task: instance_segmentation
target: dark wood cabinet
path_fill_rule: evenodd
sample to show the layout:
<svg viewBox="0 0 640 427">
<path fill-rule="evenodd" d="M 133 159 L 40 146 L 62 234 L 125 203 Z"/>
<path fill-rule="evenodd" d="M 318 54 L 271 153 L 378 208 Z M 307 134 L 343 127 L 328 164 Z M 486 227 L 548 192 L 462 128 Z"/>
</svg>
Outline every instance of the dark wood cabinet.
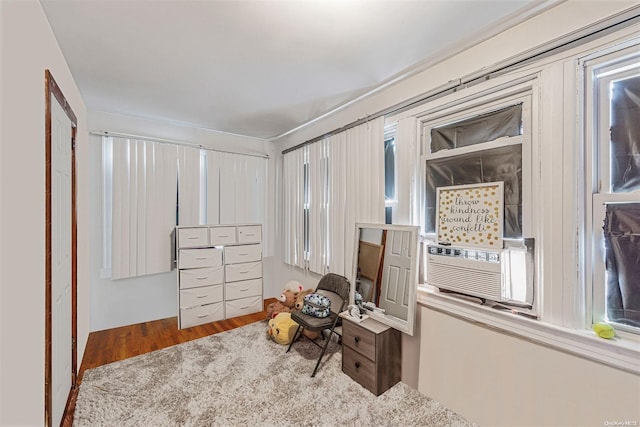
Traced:
<svg viewBox="0 0 640 427">
<path fill-rule="evenodd" d="M 401 335 L 399 331 L 369 318 L 361 322 L 355 322 L 348 316 L 343 316 L 342 357 L 342 370 L 353 379 L 376 395 L 381 394 L 401 380 Z"/>
</svg>

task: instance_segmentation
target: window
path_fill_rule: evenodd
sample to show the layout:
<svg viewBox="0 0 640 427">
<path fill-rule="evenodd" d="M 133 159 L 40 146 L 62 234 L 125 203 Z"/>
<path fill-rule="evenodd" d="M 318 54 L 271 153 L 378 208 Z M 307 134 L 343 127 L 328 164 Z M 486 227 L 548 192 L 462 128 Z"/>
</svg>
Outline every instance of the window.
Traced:
<svg viewBox="0 0 640 427">
<path fill-rule="evenodd" d="M 475 115 L 445 125 L 435 126 L 425 123 L 423 127 L 423 137 L 428 147 L 426 166 L 426 184 L 425 229 L 426 233 L 435 233 L 436 197 L 438 187 L 500 181 L 504 182 L 505 217 L 503 230 L 506 238 L 522 239 L 522 138 L 513 138 L 523 136 L 522 117 L 522 102 L 505 108 Z"/>
<path fill-rule="evenodd" d="M 395 126 L 393 126 L 385 129 L 384 144 L 384 156 L 385 178 L 385 224 L 393 224 L 393 212 L 394 208 L 397 204 L 396 189 L 396 130 Z"/>
<path fill-rule="evenodd" d="M 593 255 L 593 276 L 587 278 L 592 294 L 591 322 L 606 321 L 616 324 L 616 328 L 629 332 L 640 333 L 640 233 L 640 121 L 640 56 L 636 47 L 614 52 L 602 57 L 585 61 L 586 77 L 587 116 L 585 133 L 590 143 L 590 169 L 588 195 L 592 200 L 591 221 L 592 236 L 589 240 Z"/>
<path fill-rule="evenodd" d="M 470 100 L 461 100 L 450 108 L 439 111 L 435 117 L 425 116 L 421 121 L 422 149 L 424 153 L 424 231 L 428 240 L 436 243 L 436 220 L 438 188 L 442 187 L 499 182 L 503 183 L 504 218 L 503 233 L 505 249 L 487 255 L 500 260 L 502 282 L 500 290 L 485 293 L 502 295 L 497 302 L 535 314 L 532 251 L 524 238 L 532 234 L 526 232 L 529 216 L 526 212 L 527 201 L 530 196 L 527 191 L 530 186 L 530 174 L 531 106 L 530 86 L 516 95 L 494 94 Z M 469 294 L 473 295 L 479 285 L 469 283 Z M 456 292 L 465 293 L 463 289 Z M 474 295 L 486 294 L 481 292 Z"/>
</svg>

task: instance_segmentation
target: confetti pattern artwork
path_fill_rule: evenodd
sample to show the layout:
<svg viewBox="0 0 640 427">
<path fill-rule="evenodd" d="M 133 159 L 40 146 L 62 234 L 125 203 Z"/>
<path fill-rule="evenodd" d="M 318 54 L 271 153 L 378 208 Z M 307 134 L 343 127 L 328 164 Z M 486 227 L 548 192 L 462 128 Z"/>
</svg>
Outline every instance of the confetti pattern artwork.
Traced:
<svg viewBox="0 0 640 427">
<path fill-rule="evenodd" d="M 446 243 L 456 246 L 467 246 L 502 249 L 503 225 L 503 181 L 480 184 L 444 187 L 438 188 L 437 197 L 438 205 L 437 239 L 438 243 Z"/>
</svg>

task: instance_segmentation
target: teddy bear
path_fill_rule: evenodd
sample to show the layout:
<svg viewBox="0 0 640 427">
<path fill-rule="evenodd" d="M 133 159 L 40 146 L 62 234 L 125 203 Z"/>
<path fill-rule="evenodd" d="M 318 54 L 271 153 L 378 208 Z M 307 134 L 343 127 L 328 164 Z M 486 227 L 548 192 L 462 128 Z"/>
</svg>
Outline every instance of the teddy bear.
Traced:
<svg viewBox="0 0 640 427">
<path fill-rule="evenodd" d="M 282 300 L 279 297 L 277 301 L 270 303 L 267 307 L 267 319 L 273 319 L 278 314 L 284 312 L 290 312 L 294 308 L 296 301 L 298 293 L 287 289 L 281 294 Z"/>
<path fill-rule="evenodd" d="M 278 314 L 268 322 L 269 328 L 267 332 L 270 337 L 277 343 L 283 345 L 288 345 L 293 339 L 298 327 L 297 323 L 291 319 L 291 314 L 282 312 Z"/>
<path fill-rule="evenodd" d="M 296 280 L 289 280 L 283 288 L 283 292 L 277 297 L 277 301 L 270 303 L 267 307 L 267 319 L 273 319 L 278 313 L 285 312 L 290 312 L 293 308 L 295 304 L 297 294 L 305 288 Z"/>
<path fill-rule="evenodd" d="M 295 280 L 291 280 L 287 282 L 283 288 L 283 292 L 277 299 L 282 302 L 285 302 L 285 291 L 289 290 L 295 293 L 297 293 L 302 292 L 304 288 L 302 284 L 299 282 Z"/>
</svg>

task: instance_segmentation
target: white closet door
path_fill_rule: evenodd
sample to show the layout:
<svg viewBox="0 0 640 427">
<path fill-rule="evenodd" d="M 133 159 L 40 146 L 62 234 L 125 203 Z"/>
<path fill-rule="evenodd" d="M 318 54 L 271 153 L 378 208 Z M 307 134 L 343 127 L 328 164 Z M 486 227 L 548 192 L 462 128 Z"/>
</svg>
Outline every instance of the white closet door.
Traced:
<svg viewBox="0 0 640 427">
<path fill-rule="evenodd" d="M 51 147 L 52 151 L 51 178 L 52 185 L 51 204 L 52 210 L 51 215 L 52 251 L 51 255 L 52 279 L 51 298 L 52 304 L 51 323 L 51 358 L 52 421 L 53 425 L 60 425 L 71 387 L 72 375 L 72 300 L 71 223 L 72 213 L 71 184 L 71 148 L 72 140 L 71 131 L 72 127 L 71 122 L 55 97 L 51 97 Z"/>
</svg>

